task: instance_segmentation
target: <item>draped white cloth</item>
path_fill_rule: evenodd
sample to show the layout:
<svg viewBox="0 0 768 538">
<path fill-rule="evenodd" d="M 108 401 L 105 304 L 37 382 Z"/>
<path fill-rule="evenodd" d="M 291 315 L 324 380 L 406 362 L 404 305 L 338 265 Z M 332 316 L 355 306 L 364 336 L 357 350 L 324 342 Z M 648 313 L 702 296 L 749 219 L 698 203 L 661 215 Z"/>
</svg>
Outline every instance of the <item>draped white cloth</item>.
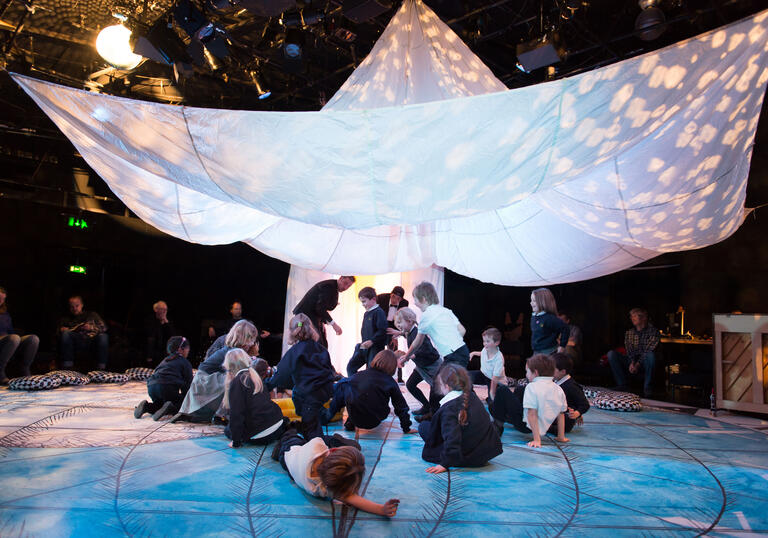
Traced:
<svg viewBox="0 0 768 538">
<path fill-rule="evenodd" d="M 389 48 L 377 47 L 354 77 L 321 112 L 264 112 L 209 110 L 141 102 L 66 88 L 15 75 L 16 81 L 34 98 L 115 192 L 141 218 L 164 231 L 190 241 L 212 244 L 243 240 L 267 254 L 301 266 L 335 273 L 368 274 L 403 271 L 438 264 L 463 274 L 500 284 L 533 285 L 581 280 L 620 270 L 662 252 L 699 248 L 721 241 L 734 232 L 743 220 L 745 190 L 755 130 L 768 76 L 768 12 L 652 53 L 574 77 L 520 89 L 470 96 L 489 72 L 423 4 L 408 2 L 387 29 Z M 425 87 L 413 79 L 441 64 L 439 100 L 398 107 L 411 88 Z M 392 107 L 366 107 L 366 93 L 379 84 L 390 89 Z M 410 56 L 409 40 L 418 26 L 427 54 Z M 333 110 L 337 103 L 353 110 Z M 429 67 L 421 59 L 432 55 Z"/>
</svg>

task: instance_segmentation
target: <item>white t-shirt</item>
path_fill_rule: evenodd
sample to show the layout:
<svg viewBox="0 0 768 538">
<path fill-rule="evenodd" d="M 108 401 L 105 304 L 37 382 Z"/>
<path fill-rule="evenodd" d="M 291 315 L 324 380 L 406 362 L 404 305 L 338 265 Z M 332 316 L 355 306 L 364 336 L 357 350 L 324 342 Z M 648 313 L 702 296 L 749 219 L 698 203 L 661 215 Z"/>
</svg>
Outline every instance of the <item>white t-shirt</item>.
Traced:
<svg viewBox="0 0 768 538">
<path fill-rule="evenodd" d="M 452 311 L 438 304 L 428 306 L 423 313 L 418 326 L 418 333 L 429 336 L 441 357 L 445 357 L 465 344 L 461 335 L 458 330 L 459 321 Z"/>
<path fill-rule="evenodd" d="M 321 437 L 317 437 L 300 446 L 293 446 L 284 456 L 286 465 L 291 476 L 297 485 L 313 496 L 327 498 L 328 492 L 325 486 L 317 480 L 310 478 L 309 473 L 314 462 L 318 457 L 323 456 L 328 453 L 328 448 Z"/>
<path fill-rule="evenodd" d="M 492 379 L 495 376 L 500 376 L 499 384 L 507 384 L 504 366 L 504 357 L 498 348 L 493 357 L 489 358 L 487 349 L 484 347 L 481 351 L 481 359 L 480 370 L 488 379 Z"/>
<path fill-rule="evenodd" d="M 536 409 L 538 413 L 539 432 L 541 436 L 544 436 L 551 425 L 557 418 L 559 414 L 565 412 L 567 409 L 566 397 L 561 387 L 554 382 L 552 377 L 538 376 L 526 386 L 523 401 L 523 419 L 530 429 L 526 409 Z"/>
</svg>

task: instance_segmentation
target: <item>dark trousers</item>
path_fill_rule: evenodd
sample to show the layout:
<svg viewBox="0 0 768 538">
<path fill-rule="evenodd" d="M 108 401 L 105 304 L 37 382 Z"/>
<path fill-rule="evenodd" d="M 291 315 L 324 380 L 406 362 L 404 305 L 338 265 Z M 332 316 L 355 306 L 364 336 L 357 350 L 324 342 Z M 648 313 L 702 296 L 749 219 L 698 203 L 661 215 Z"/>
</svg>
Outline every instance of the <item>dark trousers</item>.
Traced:
<svg viewBox="0 0 768 538">
<path fill-rule="evenodd" d="M 627 356 L 612 350 L 608 352 L 607 357 L 615 380 L 618 386 L 626 387 L 628 379 L 629 372 L 629 366 L 632 362 Z M 653 372 L 655 361 L 655 354 L 652 350 L 642 355 L 640 362 L 644 377 L 644 392 L 646 396 L 652 393 L 652 384 Z"/>
<path fill-rule="evenodd" d="M 454 363 L 459 365 L 466 369 L 468 365 L 469 359 L 469 351 L 466 343 L 459 348 L 447 355 L 443 359 L 444 363 Z"/>
<path fill-rule="evenodd" d="M 491 384 L 491 380 L 487 377 L 479 370 L 473 370 L 468 372 L 470 379 L 474 385 L 484 385 L 489 389 Z"/>
<path fill-rule="evenodd" d="M 406 388 L 417 400 L 423 406 L 430 405 L 426 397 L 418 386 L 418 385 L 423 379 L 421 375 L 415 368 L 409 377 L 406 383 Z M 429 391 L 433 393 L 433 390 Z"/>
<path fill-rule="evenodd" d="M 157 411 L 168 401 L 172 402 L 178 409 L 181 405 L 185 394 L 181 394 L 181 388 L 177 385 L 156 383 L 147 386 L 148 394 L 152 401 L 145 406 L 144 410 L 149 413 L 153 413 Z"/>
<path fill-rule="evenodd" d="M 322 410 L 322 424 L 327 424 L 341 409 L 347 405 L 347 401 L 351 395 L 351 379 L 348 377 L 341 379 L 334 384 L 332 398 L 328 408 Z"/>
<path fill-rule="evenodd" d="M 22 365 L 22 374 L 26 376 L 30 375 L 30 367 L 37 353 L 39 342 L 39 338 L 35 335 L 30 335 L 20 336 L 16 334 L 9 334 L 0 337 L 0 380 L 6 377 L 5 369 L 7 364 L 16 352 L 21 359 Z"/>
<path fill-rule="evenodd" d="M 322 401 L 314 397 L 305 397 L 294 394 L 292 398 L 294 405 L 296 414 L 300 416 L 305 436 L 307 440 L 322 436 L 321 415 L 324 409 L 325 398 Z"/>
<path fill-rule="evenodd" d="M 59 338 L 59 353 L 63 368 L 69 368 L 73 367 L 74 363 L 75 352 L 81 350 L 94 354 L 96 358 L 96 368 L 102 370 L 106 368 L 108 353 L 109 340 L 107 333 L 101 333 L 91 337 L 85 334 L 71 331 L 65 331 L 60 333 Z"/>
<path fill-rule="evenodd" d="M 510 388 L 505 385 L 498 385 L 495 398 L 489 405 L 489 411 L 492 417 L 496 420 L 512 424 L 515 429 L 524 433 L 531 433 L 523 419 L 523 414 L 524 410 L 522 404 L 524 395 L 525 387 L 516 387 L 514 393 Z"/>
<path fill-rule="evenodd" d="M 289 420 L 284 418 L 283 424 L 274 431 L 268 435 L 257 439 L 247 439 L 243 441 L 244 444 L 259 445 L 265 445 L 270 443 L 275 440 L 280 439 L 285 434 Z M 231 440 L 232 439 L 232 435 L 229 424 L 226 424 L 224 432 L 227 438 Z"/>
</svg>

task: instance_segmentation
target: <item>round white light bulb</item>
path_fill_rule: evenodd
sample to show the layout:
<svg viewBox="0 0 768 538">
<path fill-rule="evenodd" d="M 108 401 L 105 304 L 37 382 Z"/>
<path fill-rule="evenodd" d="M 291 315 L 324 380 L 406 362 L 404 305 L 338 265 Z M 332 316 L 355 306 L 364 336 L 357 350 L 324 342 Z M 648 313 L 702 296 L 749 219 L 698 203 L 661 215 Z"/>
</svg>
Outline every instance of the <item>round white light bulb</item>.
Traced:
<svg viewBox="0 0 768 538">
<path fill-rule="evenodd" d="M 142 56 L 134 54 L 130 46 L 129 40 L 131 35 L 131 31 L 121 24 L 103 28 L 98 35 L 96 42 L 96 48 L 101 57 L 116 68 L 129 70 L 134 68 L 143 60 Z"/>
</svg>

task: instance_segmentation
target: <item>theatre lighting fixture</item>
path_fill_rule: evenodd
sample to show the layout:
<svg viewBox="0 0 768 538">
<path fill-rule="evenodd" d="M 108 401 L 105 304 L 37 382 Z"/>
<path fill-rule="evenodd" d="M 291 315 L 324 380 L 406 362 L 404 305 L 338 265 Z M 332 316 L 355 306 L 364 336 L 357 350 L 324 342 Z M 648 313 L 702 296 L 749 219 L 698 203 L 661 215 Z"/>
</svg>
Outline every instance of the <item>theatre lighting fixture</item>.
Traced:
<svg viewBox="0 0 768 538">
<path fill-rule="evenodd" d="M 304 37 L 302 32 L 296 28 L 286 28 L 285 37 L 283 45 L 283 54 L 287 59 L 298 60 L 302 58 L 302 49 L 304 42 Z"/>
<path fill-rule="evenodd" d="M 271 95 L 271 90 L 265 88 L 260 82 L 258 74 L 256 71 L 250 71 L 249 74 L 252 81 L 257 92 L 258 99 L 263 100 L 269 98 Z"/>
<path fill-rule="evenodd" d="M 639 38 L 645 41 L 651 41 L 656 39 L 662 35 L 666 29 L 664 12 L 657 6 L 659 0 L 639 0 L 638 4 L 642 11 L 637 17 L 635 23 L 635 29 Z"/>
<path fill-rule="evenodd" d="M 127 28 L 121 23 L 103 28 L 99 33 L 96 40 L 96 49 L 100 56 L 111 65 L 119 69 L 130 70 L 135 68 L 142 61 L 143 57 L 134 53 L 130 45 L 131 31 Z M 122 16 L 114 15 L 118 18 L 125 20 Z"/>
<path fill-rule="evenodd" d="M 518 44 L 516 49 L 517 55 L 517 68 L 527 73 L 539 68 L 544 67 L 560 62 L 565 55 L 565 50 L 560 46 L 558 36 L 555 32 L 551 34 L 546 34 L 542 37 L 525 43 Z"/>
</svg>

